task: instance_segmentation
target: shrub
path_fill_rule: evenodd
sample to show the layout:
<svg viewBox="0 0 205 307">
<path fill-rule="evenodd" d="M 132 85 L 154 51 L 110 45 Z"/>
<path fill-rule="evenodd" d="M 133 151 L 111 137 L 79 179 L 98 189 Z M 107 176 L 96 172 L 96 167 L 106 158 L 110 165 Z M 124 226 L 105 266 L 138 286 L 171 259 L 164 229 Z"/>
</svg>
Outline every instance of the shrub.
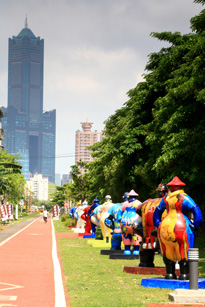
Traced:
<svg viewBox="0 0 205 307">
<path fill-rule="evenodd" d="M 64 216 L 61 217 L 61 222 L 65 222 L 66 221 L 66 217 Z"/>
</svg>

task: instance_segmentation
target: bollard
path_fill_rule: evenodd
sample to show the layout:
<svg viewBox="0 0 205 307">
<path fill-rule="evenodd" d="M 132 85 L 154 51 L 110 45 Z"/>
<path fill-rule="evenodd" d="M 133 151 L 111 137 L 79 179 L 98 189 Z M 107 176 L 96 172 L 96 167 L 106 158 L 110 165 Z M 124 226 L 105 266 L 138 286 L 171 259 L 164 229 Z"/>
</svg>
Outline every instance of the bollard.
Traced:
<svg viewBox="0 0 205 307">
<path fill-rule="evenodd" d="M 193 289 L 198 290 L 198 265 L 199 253 L 199 249 L 197 248 L 190 248 L 189 251 L 189 289 Z"/>
</svg>

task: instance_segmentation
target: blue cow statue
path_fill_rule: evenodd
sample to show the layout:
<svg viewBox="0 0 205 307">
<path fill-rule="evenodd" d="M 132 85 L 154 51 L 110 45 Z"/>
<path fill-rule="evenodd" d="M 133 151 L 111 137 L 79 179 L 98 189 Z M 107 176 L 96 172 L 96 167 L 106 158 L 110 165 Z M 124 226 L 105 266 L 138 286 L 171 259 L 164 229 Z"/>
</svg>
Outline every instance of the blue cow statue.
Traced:
<svg viewBox="0 0 205 307">
<path fill-rule="evenodd" d="M 122 203 L 115 203 L 108 211 L 109 216 L 105 219 L 105 225 L 109 228 L 113 230 L 111 240 L 111 250 L 121 250 L 122 235 L 120 222 L 118 218 L 118 212 L 124 203 L 124 202 Z M 127 196 L 128 192 L 126 192 L 123 197 L 125 202 L 126 200 L 127 202 Z"/>
</svg>

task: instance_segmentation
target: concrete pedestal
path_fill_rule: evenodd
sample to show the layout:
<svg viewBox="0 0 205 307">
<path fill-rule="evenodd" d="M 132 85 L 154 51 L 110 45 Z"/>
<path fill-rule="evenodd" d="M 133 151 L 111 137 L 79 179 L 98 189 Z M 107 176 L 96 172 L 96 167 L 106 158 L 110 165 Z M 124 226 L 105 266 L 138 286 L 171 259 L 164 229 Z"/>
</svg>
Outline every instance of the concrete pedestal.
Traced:
<svg viewBox="0 0 205 307">
<path fill-rule="evenodd" d="M 175 303 L 184 303 L 182 304 L 191 303 L 205 303 L 205 290 L 203 289 L 194 290 L 188 289 L 178 289 L 173 292 L 175 293 L 170 293 L 169 296 L 169 300 L 174 302 Z"/>
<path fill-rule="evenodd" d="M 85 229 L 83 228 L 73 228 L 72 231 L 73 229 L 74 233 L 84 233 L 85 231 Z"/>
</svg>

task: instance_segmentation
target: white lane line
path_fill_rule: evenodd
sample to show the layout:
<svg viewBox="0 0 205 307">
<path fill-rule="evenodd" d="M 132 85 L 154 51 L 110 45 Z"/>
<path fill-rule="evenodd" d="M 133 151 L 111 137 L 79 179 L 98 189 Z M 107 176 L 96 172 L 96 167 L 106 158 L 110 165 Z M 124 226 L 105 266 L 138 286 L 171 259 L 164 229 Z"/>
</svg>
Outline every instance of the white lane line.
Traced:
<svg viewBox="0 0 205 307">
<path fill-rule="evenodd" d="M 12 284 L 11 284 L 0 282 L 0 286 L 3 285 L 4 285 L 4 288 L 0 289 L 0 291 L 13 290 L 13 289 L 24 288 L 24 286 L 20 286 Z M 0 299 L 2 296 L 3 295 L 0 295 Z"/>
<path fill-rule="evenodd" d="M 11 239 L 16 236 L 27 228 L 35 222 L 41 218 L 42 217 L 40 217 L 36 219 L 26 226 L 17 232 L 6 239 L 0 243 L 0 246 L 4 245 L 6 243 Z"/>
<path fill-rule="evenodd" d="M 3 307 L 8 306 L 12 307 L 16 306 L 17 307 L 19 305 L 6 304 L 0 304 L 0 307 Z"/>
<path fill-rule="evenodd" d="M 54 228 L 53 221 L 51 218 L 52 230 L 52 255 L 54 267 L 54 274 L 55 292 L 55 307 L 66 307 L 66 303 L 64 290 L 62 278 L 61 269 L 59 261 L 57 254 L 56 238 Z"/>
<path fill-rule="evenodd" d="M 0 307 L 8 306 L 15 307 L 13 306 L 17 306 L 19 305 L 6 304 L 1 304 L 0 302 Z"/>
<path fill-rule="evenodd" d="M 10 296 L 6 295 L 8 296 L 0 295 L 0 301 L 15 301 L 17 298 L 17 296 Z"/>
</svg>

